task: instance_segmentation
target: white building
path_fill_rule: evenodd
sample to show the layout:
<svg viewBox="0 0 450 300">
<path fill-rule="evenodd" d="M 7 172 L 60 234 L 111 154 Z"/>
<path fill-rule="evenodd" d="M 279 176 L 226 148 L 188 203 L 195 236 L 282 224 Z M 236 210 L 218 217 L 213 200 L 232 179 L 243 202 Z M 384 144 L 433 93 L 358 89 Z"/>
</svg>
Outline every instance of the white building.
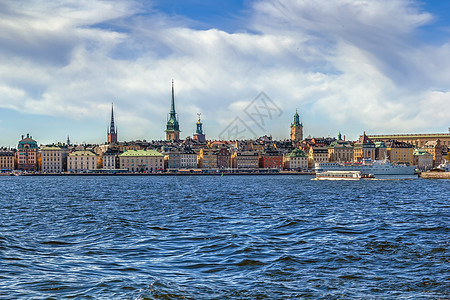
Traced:
<svg viewBox="0 0 450 300">
<path fill-rule="evenodd" d="M 91 151 L 79 150 L 69 153 L 67 160 L 67 167 L 69 172 L 85 172 L 97 169 L 97 164 L 98 158 L 97 154 L 96 154 Z"/>
<path fill-rule="evenodd" d="M 292 170 L 298 170 L 307 169 L 308 167 L 308 158 L 304 151 L 300 149 L 294 149 L 292 152 L 288 153 L 283 156 L 283 165 L 285 169 Z"/>
<path fill-rule="evenodd" d="M 197 154 L 194 152 L 181 152 L 180 155 L 180 168 L 185 169 L 197 168 Z"/>
</svg>

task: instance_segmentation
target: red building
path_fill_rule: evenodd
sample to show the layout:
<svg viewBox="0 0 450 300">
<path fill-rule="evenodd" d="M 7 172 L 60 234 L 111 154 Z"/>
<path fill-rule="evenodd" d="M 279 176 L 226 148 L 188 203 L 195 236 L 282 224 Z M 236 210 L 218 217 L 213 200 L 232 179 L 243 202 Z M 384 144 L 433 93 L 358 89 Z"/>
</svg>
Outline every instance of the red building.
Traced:
<svg viewBox="0 0 450 300">
<path fill-rule="evenodd" d="M 268 150 L 261 154 L 259 158 L 259 167 L 262 168 L 271 168 L 282 169 L 283 167 L 283 155 L 279 151 L 273 150 Z"/>
<path fill-rule="evenodd" d="M 220 147 L 217 152 L 217 168 L 222 169 L 231 168 L 231 153 L 227 147 Z"/>
</svg>

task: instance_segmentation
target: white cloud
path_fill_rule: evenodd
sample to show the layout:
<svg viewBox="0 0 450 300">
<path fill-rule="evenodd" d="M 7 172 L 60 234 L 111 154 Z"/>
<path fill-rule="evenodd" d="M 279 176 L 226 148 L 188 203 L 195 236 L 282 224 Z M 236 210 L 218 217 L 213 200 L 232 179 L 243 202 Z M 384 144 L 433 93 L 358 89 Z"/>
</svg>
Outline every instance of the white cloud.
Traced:
<svg viewBox="0 0 450 300">
<path fill-rule="evenodd" d="M 58 1 L 8 2 L 0 14 L 0 76 L 4 79 L 0 88 L 0 107 L 35 114 L 106 124 L 111 101 L 115 103 L 117 124 L 124 139 L 157 139 L 162 136 L 170 99 L 170 79 L 175 78 L 176 104 L 184 135 L 190 135 L 195 125 L 196 113 L 202 112 L 205 129 L 210 138 L 215 138 L 229 122 L 241 114 L 244 107 L 261 91 L 265 91 L 284 111 L 283 115 L 272 122 L 265 133 L 286 139 L 293 112 L 298 107 L 307 134 L 318 135 L 336 134 L 341 128 L 354 138 L 364 130 L 373 132 L 396 131 L 413 132 L 448 127 L 450 118 L 441 107 L 449 98 L 446 90 L 450 77 L 450 51 L 449 42 L 434 46 L 420 42 L 415 36 L 416 29 L 434 19 L 411 1 L 292 0 L 255 1 L 248 25 L 242 32 L 230 33 L 218 29 L 200 30 L 189 28 L 185 19 L 175 20 L 156 12 L 141 14 L 143 7 L 133 1 Z M 432 124 L 426 121 L 431 116 L 438 116 Z"/>
</svg>

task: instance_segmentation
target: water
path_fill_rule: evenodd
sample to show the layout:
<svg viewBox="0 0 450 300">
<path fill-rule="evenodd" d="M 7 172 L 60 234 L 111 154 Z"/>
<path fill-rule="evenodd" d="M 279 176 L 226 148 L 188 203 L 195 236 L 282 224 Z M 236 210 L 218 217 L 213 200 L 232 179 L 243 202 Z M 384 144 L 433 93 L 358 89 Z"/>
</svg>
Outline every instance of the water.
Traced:
<svg viewBox="0 0 450 300">
<path fill-rule="evenodd" d="M 312 181 L 310 176 L 222 176 L 144 177 L 135 176 L 101 177 L 23 177 L 0 177 L 0 298 L 57 298 L 172 299 L 225 299 L 370 298 L 445 299 L 450 294 L 449 217 L 450 180 L 381 180 L 352 182 Z"/>
</svg>

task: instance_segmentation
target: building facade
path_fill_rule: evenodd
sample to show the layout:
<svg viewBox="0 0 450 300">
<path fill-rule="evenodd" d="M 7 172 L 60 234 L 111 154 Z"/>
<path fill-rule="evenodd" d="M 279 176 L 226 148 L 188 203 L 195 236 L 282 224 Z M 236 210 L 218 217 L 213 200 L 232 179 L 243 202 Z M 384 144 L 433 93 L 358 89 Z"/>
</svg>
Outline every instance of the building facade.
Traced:
<svg viewBox="0 0 450 300">
<path fill-rule="evenodd" d="M 226 169 L 231 168 L 231 154 L 230 150 L 226 147 L 223 146 L 218 149 L 216 153 L 217 159 L 217 168 L 222 169 Z"/>
<path fill-rule="evenodd" d="M 164 170 L 164 155 L 155 150 L 129 150 L 119 155 L 120 167 L 122 169 L 126 169 L 130 172 L 153 172 L 160 171 Z"/>
<path fill-rule="evenodd" d="M 354 155 L 354 151 L 352 143 L 347 141 L 342 140 L 342 136 L 339 132 L 338 139 L 337 141 L 331 142 L 330 146 L 328 148 L 328 158 L 330 162 L 352 162 L 353 160 Z"/>
<path fill-rule="evenodd" d="M 320 163 L 329 162 L 328 157 L 328 151 L 327 147 L 321 146 L 323 147 L 318 147 L 314 146 L 309 148 L 308 157 L 308 168 L 312 169 L 313 168 L 315 167 L 315 163 Z"/>
<path fill-rule="evenodd" d="M 300 170 L 307 169 L 308 167 L 308 158 L 304 151 L 300 149 L 295 149 L 289 153 L 285 154 L 283 160 L 284 168 L 288 170 Z"/>
<path fill-rule="evenodd" d="M 428 152 L 420 148 L 416 148 L 413 153 L 414 161 L 414 165 L 416 165 L 418 169 L 422 171 L 426 171 L 432 169 L 433 167 L 433 156 Z"/>
<path fill-rule="evenodd" d="M 210 148 L 201 148 L 199 152 L 197 157 L 198 159 L 198 167 L 204 169 L 216 169 L 217 167 L 217 153 L 216 149 Z"/>
<path fill-rule="evenodd" d="M 77 150 L 70 153 L 67 158 L 67 168 L 69 172 L 76 172 L 76 173 L 93 171 L 97 169 L 98 160 L 98 156 L 94 152 L 87 150 Z"/>
<path fill-rule="evenodd" d="M 243 169 L 255 169 L 259 168 L 259 153 L 255 151 L 239 151 L 237 150 L 232 154 L 231 159 L 232 168 Z"/>
<path fill-rule="evenodd" d="M 259 158 L 259 166 L 260 168 L 269 169 L 282 169 L 283 167 L 283 155 L 280 151 L 274 150 L 267 150 L 261 154 Z"/>
<path fill-rule="evenodd" d="M 368 137 L 364 132 L 362 136 L 361 135 L 359 139 L 354 145 L 354 162 L 360 162 L 364 160 L 375 160 L 375 145 Z"/>
<path fill-rule="evenodd" d="M 53 173 L 59 173 L 67 170 L 67 159 L 69 152 L 68 148 L 63 146 L 53 145 L 48 145 L 50 146 L 45 146 L 40 149 L 41 153 L 41 168 L 42 172 Z"/>
<path fill-rule="evenodd" d="M 190 150 L 185 150 L 180 153 L 180 168 L 185 169 L 192 169 L 197 168 L 197 155 L 194 151 Z"/>
<path fill-rule="evenodd" d="M 3 149 L 1 149 L 0 152 L 0 171 L 11 171 L 15 169 L 15 165 L 14 160 L 15 160 L 15 156 L 14 152 L 9 150 Z"/>
<path fill-rule="evenodd" d="M 410 144 L 404 142 L 398 141 L 389 141 L 385 142 L 387 150 L 387 156 L 391 162 L 391 163 L 396 164 L 401 164 L 414 165 L 414 159 L 413 154 L 414 150 L 414 146 Z"/>
<path fill-rule="evenodd" d="M 119 167 L 119 156 L 120 152 L 118 150 L 108 149 L 102 156 L 102 168 L 106 170 L 111 170 L 118 169 Z"/>
<path fill-rule="evenodd" d="M 441 145 L 446 146 L 450 146 L 450 127 L 449 129 L 449 133 L 425 134 L 403 134 L 381 135 L 370 135 L 369 138 L 373 141 L 383 141 L 385 142 L 389 140 L 395 140 L 408 143 L 413 145 L 417 148 L 422 148 L 427 142 L 431 142 L 435 141 L 439 139 L 441 143 Z"/>
<path fill-rule="evenodd" d="M 17 152 L 18 169 L 24 171 L 37 171 L 39 168 L 39 161 L 38 146 L 36 141 L 27 133 L 26 137 L 22 136 L 22 138 L 19 142 Z"/>
</svg>

